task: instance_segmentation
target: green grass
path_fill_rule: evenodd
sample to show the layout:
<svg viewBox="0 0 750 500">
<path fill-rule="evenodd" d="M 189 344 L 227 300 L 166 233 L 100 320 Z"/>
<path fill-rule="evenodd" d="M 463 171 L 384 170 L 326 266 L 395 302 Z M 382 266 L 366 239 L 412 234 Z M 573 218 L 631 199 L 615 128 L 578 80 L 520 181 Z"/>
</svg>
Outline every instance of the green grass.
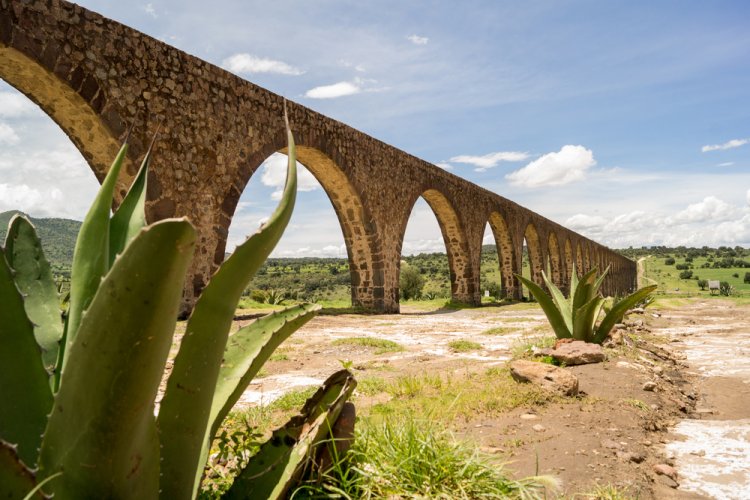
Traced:
<svg viewBox="0 0 750 500">
<path fill-rule="evenodd" d="M 448 343 L 448 347 L 454 352 L 468 352 L 482 349 L 482 345 L 476 342 L 468 340 L 463 339 L 459 340 L 455 340 Z"/>
<path fill-rule="evenodd" d="M 543 335 L 541 336 L 525 336 L 517 341 L 511 346 L 511 350 L 513 359 L 526 358 L 530 357 L 533 347 L 536 347 L 540 349 L 553 347 L 557 341 L 556 337 L 548 335 Z"/>
<path fill-rule="evenodd" d="M 677 294 L 675 293 L 710 297 L 710 291 L 701 291 L 695 279 L 680 279 L 679 275 L 681 271 L 676 269 L 676 264 L 685 264 L 685 258 L 677 258 L 675 265 L 665 265 L 665 257 L 650 256 L 644 260 L 644 275 L 646 283 L 655 283 L 659 285 L 658 293 Z M 744 274 L 750 270 L 746 268 L 700 268 L 704 263 L 708 262 L 706 257 L 695 257 L 692 263 L 693 267 L 691 271 L 701 279 L 725 281 L 734 287 L 739 292 L 746 295 L 750 293 L 750 284 L 744 283 Z M 732 275 L 738 273 L 738 278 Z"/>
<path fill-rule="evenodd" d="M 387 420 L 360 420 L 355 441 L 348 458 L 353 467 L 343 468 L 340 461 L 329 472 L 323 483 L 305 485 L 295 492 L 294 498 L 326 498 L 338 488 L 339 498 L 443 498 L 459 499 L 482 498 L 517 498 L 540 499 L 546 496 L 545 486 L 556 487 L 556 483 L 549 478 L 536 477 L 513 480 L 503 466 L 480 452 L 473 443 L 459 440 L 445 430 L 435 426 L 430 418 L 417 419 L 411 414 Z"/>
<path fill-rule="evenodd" d="M 351 337 L 347 338 L 336 339 L 331 344 L 337 346 L 345 345 L 371 348 L 375 348 L 375 354 L 380 354 L 404 351 L 404 347 L 396 342 L 386 339 L 382 339 L 371 337 Z"/>
<path fill-rule="evenodd" d="M 485 335 L 503 335 L 515 332 L 517 329 L 509 327 L 494 327 L 496 328 L 491 328 L 483 331 L 482 334 Z"/>
</svg>

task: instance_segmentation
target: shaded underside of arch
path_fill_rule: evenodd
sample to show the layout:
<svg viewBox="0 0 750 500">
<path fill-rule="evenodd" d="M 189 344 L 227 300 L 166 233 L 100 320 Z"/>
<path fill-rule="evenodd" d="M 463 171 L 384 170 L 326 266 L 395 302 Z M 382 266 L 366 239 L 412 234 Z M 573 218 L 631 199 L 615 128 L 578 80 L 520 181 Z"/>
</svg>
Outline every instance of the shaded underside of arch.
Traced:
<svg viewBox="0 0 750 500">
<path fill-rule="evenodd" d="M 501 295 L 504 297 L 514 297 L 515 293 L 517 280 L 514 275 L 514 268 L 515 258 L 513 244 L 508 227 L 504 218 L 499 212 L 492 212 L 488 221 L 494 237 L 498 254 L 499 269 L 501 273 L 502 286 Z"/>
<path fill-rule="evenodd" d="M 564 247 L 565 263 L 566 270 L 565 277 L 566 282 L 569 281 L 572 275 L 572 271 L 574 266 L 574 258 L 571 243 L 569 238 L 566 238 Z"/>
<path fill-rule="evenodd" d="M 472 278 L 471 263 L 468 250 L 468 242 L 460 220 L 454 208 L 448 199 L 439 191 L 435 189 L 428 189 L 421 195 L 433 211 L 438 221 L 446 248 L 449 265 L 452 298 L 457 301 L 468 303 L 473 303 L 478 298 Z M 401 237 L 401 244 L 403 247 L 403 240 L 405 233 L 405 227 Z M 414 203 L 411 204 L 413 210 Z"/>
<path fill-rule="evenodd" d="M 584 265 L 584 261 L 581 243 L 580 241 L 576 243 L 575 261 L 576 267 L 576 272 L 579 277 L 585 272 Z"/>
<path fill-rule="evenodd" d="M 543 256 L 538 234 L 537 230 L 533 223 L 529 223 L 524 233 L 529 257 L 530 270 L 531 274 L 531 279 L 540 286 L 544 286 L 542 274 L 544 264 L 543 263 Z"/>
<path fill-rule="evenodd" d="M 103 101 L 97 101 L 98 88 L 92 97 L 93 105 L 82 97 L 76 89 L 75 82 L 82 86 L 86 80 L 86 76 L 69 74 L 69 68 L 57 68 L 52 72 L 24 54 L 12 48 L 0 46 L 0 77 L 35 103 L 60 127 L 81 153 L 100 182 L 104 179 L 110 165 L 120 149 L 121 141 L 102 121 L 95 107 L 102 109 Z M 126 159 L 125 170 L 131 175 L 135 174 L 135 164 Z M 121 181 L 118 186 L 118 200 L 127 187 L 127 182 Z"/>
<path fill-rule="evenodd" d="M 554 232 L 550 232 L 548 239 L 548 252 L 550 264 L 551 279 L 555 285 L 560 286 L 563 281 L 563 274 L 562 270 L 559 243 L 556 235 Z"/>
</svg>

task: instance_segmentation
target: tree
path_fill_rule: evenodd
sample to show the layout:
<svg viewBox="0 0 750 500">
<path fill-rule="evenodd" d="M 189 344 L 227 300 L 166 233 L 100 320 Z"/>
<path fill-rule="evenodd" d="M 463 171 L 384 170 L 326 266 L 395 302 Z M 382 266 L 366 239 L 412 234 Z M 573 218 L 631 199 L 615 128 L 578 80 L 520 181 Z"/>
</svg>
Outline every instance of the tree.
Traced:
<svg viewBox="0 0 750 500">
<path fill-rule="evenodd" d="M 746 272 L 744 276 L 744 283 L 749 283 L 750 285 L 750 272 Z"/>
<path fill-rule="evenodd" d="M 697 284 L 702 291 L 705 291 L 708 286 L 708 281 L 704 279 L 699 279 L 697 282 Z"/>
<path fill-rule="evenodd" d="M 671 257 L 665 259 L 665 265 L 674 265 L 675 263 L 675 259 Z"/>
<path fill-rule="evenodd" d="M 401 297 L 405 300 L 418 299 L 421 295 L 425 280 L 416 268 L 408 265 L 407 263 L 402 261 L 399 282 Z"/>
<path fill-rule="evenodd" d="M 690 279 L 692 276 L 693 272 L 689 270 L 684 270 L 680 272 L 679 277 L 681 279 Z"/>
</svg>

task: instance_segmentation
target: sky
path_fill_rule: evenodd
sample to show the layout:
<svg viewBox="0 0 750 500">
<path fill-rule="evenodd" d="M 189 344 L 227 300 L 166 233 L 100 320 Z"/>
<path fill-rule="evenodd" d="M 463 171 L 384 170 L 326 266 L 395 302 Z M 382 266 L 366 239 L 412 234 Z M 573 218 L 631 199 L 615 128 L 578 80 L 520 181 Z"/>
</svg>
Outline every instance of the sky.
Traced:
<svg viewBox="0 0 750 500">
<path fill-rule="evenodd" d="M 649 245 L 750 245 L 750 1 L 529 1 L 468 0 L 463 2 L 374 0 L 252 1 L 239 0 L 122 2 L 114 0 L 80 0 L 81 5 L 144 32 L 482 186 L 612 248 Z M 82 218 L 97 189 L 97 181 L 74 146 L 53 122 L 21 94 L 0 81 L 0 211 L 17 207 L 36 216 Z M 346 256 L 342 235 L 330 201 L 313 176 L 302 168 L 297 211 L 274 256 Z M 273 211 L 283 177 L 285 158 L 275 154 L 255 173 L 242 196 L 230 228 L 229 251 Z M 421 198 L 413 209 L 404 244 L 404 254 L 445 250 L 437 221 Z"/>
</svg>

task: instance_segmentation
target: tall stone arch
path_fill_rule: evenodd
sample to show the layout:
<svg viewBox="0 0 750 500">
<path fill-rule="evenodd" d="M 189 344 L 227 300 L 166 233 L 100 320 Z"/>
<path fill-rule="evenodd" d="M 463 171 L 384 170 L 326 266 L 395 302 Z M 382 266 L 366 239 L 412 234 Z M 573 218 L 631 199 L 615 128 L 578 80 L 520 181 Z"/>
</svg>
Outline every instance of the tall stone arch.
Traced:
<svg viewBox="0 0 750 500">
<path fill-rule="evenodd" d="M 531 277 L 532 281 L 543 287 L 545 287 L 542 275 L 544 263 L 542 250 L 539 235 L 534 223 L 529 223 L 526 227 L 524 234 L 528 252 Z"/>
<path fill-rule="evenodd" d="M 550 232 L 548 239 L 548 252 L 550 264 L 551 276 L 550 278 L 555 285 L 559 287 L 563 286 L 563 265 L 561 257 L 561 251 L 557 236 L 554 232 Z"/>
<path fill-rule="evenodd" d="M 495 240 L 497 251 L 502 283 L 502 292 L 504 297 L 517 298 L 517 280 L 514 275 L 515 271 L 515 262 L 516 258 L 513 243 L 509 229 L 504 217 L 499 212 L 495 211 L 491 213 L 488 221 Z"/>
</svg>

